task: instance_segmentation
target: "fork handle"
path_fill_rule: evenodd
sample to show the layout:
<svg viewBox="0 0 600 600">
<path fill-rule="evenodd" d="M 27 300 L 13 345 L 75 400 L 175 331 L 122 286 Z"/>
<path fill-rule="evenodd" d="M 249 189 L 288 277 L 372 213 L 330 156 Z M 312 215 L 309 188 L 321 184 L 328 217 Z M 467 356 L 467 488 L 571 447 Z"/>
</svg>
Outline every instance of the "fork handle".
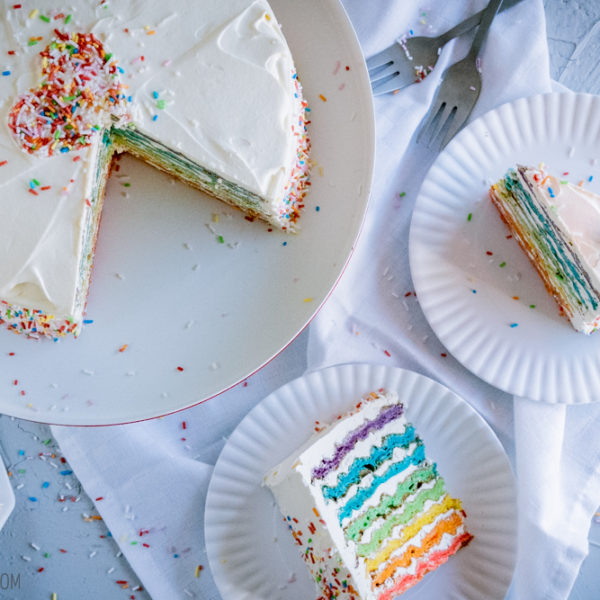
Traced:
<svg viewBox="0 0 600 600">
<path fill-rule="evenodd" d="M 490 0 L 487 6 L 484 10 L 479 26 L 471 47 L 468 54 L 474 59 L 479 55 L 482 46 L 487 36 L 487 34 L 494 18 L 503 0 Z"/>
<path fill-rule="evenodd" d="M 449 41 L 470 31 L 479 25 L 487 9 L 486 8 L 466 19 L 438 37 L 439 45 L 441 47 L 445 45 Z M 504 0 L 499 10 L 502 11 L 520 2 L 520 0 Z"/>
</svg>

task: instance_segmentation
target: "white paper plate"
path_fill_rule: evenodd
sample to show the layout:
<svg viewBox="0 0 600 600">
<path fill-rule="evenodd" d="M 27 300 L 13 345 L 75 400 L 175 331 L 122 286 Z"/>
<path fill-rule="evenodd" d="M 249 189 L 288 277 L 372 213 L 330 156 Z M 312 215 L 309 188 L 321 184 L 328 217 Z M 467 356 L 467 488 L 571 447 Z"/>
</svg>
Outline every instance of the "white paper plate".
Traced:
<svg viewBox="0 0 600 600">
<path fill-rule="evenodd" d="M 497 387 L 513 394 L 551 403 L 581 403 L 600 400 L 600 335 L 586 336 L 573 330 L 568 321 L 558 315 L 557 305 L 546 292 L 541 280 L 516 242 L 506 237 L 509 233 L 488 198 L 488 188 L 512 166 L 522 164 L 536 166 L 543 161 L 551 173 L 575 183 L 583 181 L 586 188 L 600 193 L 600 125 L 600 97 L 566 93 L 534 96 L 504 105 L 482 116 L 462 131 L 439 156 L 426 177 L 415 205 L 409 243 L 411 271 L 418 298 L 427 319 L 442 342 L 454 356 L 476 375 Z"/>
<path fill-rule="evenodd" d="M 374 151 L 374 126 L 371 93 L 362 53 L 345 13 L 337 0 L 310 3 L 273 0 L 271 4 L 289 43 L 311 110 L 312 157 L 316 163 L 299 235 L 291 236 L 271 231 L 259 220 L 249 224 L 243 214 L 180 184 L 131 159 L 121 160 L 119 175 L 128 174 L 131 187 L 125 189 L 116 176 L 110 180 L 99 238 L 87 315 L 94 323 L 85 327 L 80 339 L 37 343 L 0 329 L 0 412 L 28 419 L 57 424 L 95 425 L 128 422 L 176 411 L 218 394 L 259 369 L 291 341 L 316 313 L 340 276 L 354 246 L 364 215 L 371 181 Z"/>
<path fill-rule="evenodd" d="M 468 517 L 468 525 L 475 538 L 470 545 L 402 597 L 437 600 L 456 598 L 463 600 L 504 599 L 514 569 L 516 548 L 516 505 L 514 480 L 506 454 L 490 428 L 472 408 L 448 389 L 425 377 L 402 369 L 363 364 L 348 364 L 313 372 L 286 385 L 270 395 L 251 411 L 230 437 L 216 465 L 207 496 L 205 519 L 205 537 L 211 570 L 224 600 L 307 600 L 315 597 L 315 587 L 269 490 L 261 486 L 264 474 L 309 438 L 316 420 L 326 424 L 351 408 L 363 395 L 381 387 L 397 391 L 406 408 L 406 413 L 425 442 L 427 456 L 436 462 L 450 492 L 461 498 Z"/>
</svg>

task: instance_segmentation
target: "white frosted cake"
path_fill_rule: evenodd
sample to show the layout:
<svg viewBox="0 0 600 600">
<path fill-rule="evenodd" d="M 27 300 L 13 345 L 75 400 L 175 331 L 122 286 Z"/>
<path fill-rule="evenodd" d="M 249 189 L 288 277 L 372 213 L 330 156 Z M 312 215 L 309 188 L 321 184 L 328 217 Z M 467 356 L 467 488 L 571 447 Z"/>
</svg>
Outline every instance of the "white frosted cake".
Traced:
<svg viewBox="0 0 600 600">
<path fill-rule="evenodd" d="M 532 167 L 519 166 L 508 171 L 504 178 L 490 188 L 490 197 L 503 219 L 541 277 L 547 290 L 554 298 L 575 329 L 587 334 L 597 331 L 600 323 L 600 197 L 578 185 L 572 184 Z"/>
<path fill-rule="evenodd" d="M 31 5 L 0 0 L 0 321 L 16 332 L 55 338 L 81 331 L 106 181 L 115 155 L 125 151 L 285 231 L 295 231 L 307 183 L 309 141 L 306 133 L 305 106 L 290 50 L 269 4 L 264 0 L 176 0 L 167 3 L 150 0 L 105 1 L 101 0 L 39 1 Z"/>
<path fill-rule="evenodd" d="M 404 415 L 404 408 L 395 393 L 379 390 L 360 402 L 355 411 L 338 420 L 281 463 L 266 476 L 265 482 L 271 489 L 287 524 L 317 585 L 319 598 L 342 600 L 390 600 L 419 582 L 425 574 L 436 569 L 473 538 L 466 528 L 461 502 L 447 493 L 444 481 L 437 471 L 437 466 L 426 458 L 424 444 Z"/>
</svg>

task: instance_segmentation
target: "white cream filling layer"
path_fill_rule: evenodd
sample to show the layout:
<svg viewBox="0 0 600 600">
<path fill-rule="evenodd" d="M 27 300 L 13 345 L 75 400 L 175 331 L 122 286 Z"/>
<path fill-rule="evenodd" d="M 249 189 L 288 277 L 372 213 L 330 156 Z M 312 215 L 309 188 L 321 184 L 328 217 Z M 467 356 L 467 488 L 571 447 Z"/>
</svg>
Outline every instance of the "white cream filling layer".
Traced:
<svg viewBox="0 0 600 600">
<path fill-rule="evenodd" d="M 422 491 L 433 488 L 437 481 L 434 479 L 422 485 L 415 494 L 409 495 L 400 506 L 392 510 L 384 516 L 374 519 L 362 535 L 359 541 L 360 544 L 365 544 L 370 542 L 374 533 L 380 529 L 389 518 L 404 514 L 407 506 L 411 504 Z M 422 510 L 417 512 L 417 516 L 430 509 L 437 501 L 426 500 Z M 410 524 L 410 520 L 405 524 L 399 525 L 394 529 L 397 531 L 409 524 Z"/>
</svg>

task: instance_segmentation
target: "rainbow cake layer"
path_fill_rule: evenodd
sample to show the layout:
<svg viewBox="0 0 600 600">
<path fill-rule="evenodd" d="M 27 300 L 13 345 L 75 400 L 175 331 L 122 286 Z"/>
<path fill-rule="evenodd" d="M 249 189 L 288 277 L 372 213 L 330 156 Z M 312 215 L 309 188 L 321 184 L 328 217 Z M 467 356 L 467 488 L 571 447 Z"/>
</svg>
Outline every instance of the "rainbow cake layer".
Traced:
<svg viewBox="0 0 600 600">
<path fill-rule="evenodd" d="M 541 277 L 547 290 L 554 298 L 575 329 L 587 334 L 597 331 L 600 321 L 600 239 L 597 234 L 600 223 L 600 196 L 565 181 L 560 181 L 538 169 L 522 166 L 509 170 L 505 177 L 491 187 L 489 195 L 501 216 Z"/>
<path fill-rule="evenodd" d="M 0 0 L 0 321 L 16 332 L 33 336 L 46 335 L 55 339 L 81 331 L 106 183 L 114 156 L 127 151 L 152 165 L 284 231 L 296 231 L 308 180 L 310 142 L 306 133 L 306 105 L 289 48 L 267 0 L 180 0 L 170 3 L 154 0 L 115 2 L 80 0 L 38 0 L 34 6 Z"/>
<path fill-rule="evenodd" d="M 317 585 L 319 597 L 331 600 L 391 600 L 420 581 L 426 573 L 435 570 L 472 539 L 465 525 L 465 515 L 460 500 L 449 495 L 435 464 L 426 459 L 424 444 L 404 415 L 404 408 L 395 393 L 379 390 L 358 404 L 355 411 L 338 420 L 268 474 L 264 481 L 271 489 L 287 524 Z"/>
</svg>

